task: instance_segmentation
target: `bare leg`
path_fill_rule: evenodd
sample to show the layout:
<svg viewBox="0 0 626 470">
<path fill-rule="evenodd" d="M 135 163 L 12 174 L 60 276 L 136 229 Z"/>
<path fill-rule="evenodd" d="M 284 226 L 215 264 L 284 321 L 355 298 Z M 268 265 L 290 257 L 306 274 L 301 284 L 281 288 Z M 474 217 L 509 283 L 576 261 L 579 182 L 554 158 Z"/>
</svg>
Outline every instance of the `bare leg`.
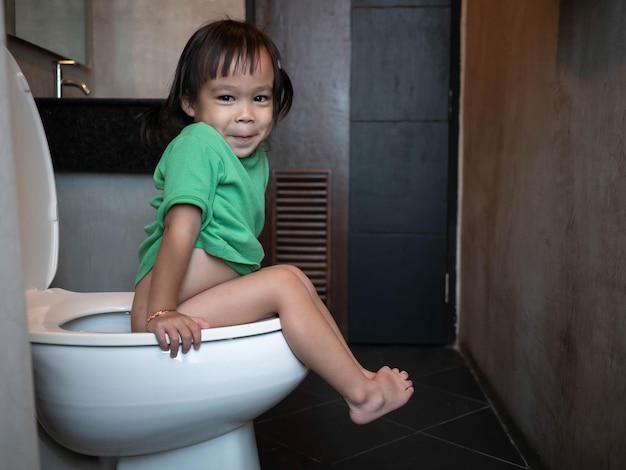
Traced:
<svg viewBox="0 0 626 470">
<path fill-rule="evenodd" d="M 226 281 L 240 277 L 235 271 L 219 259 L 207 254 L 203 249 L 195 248 L 192 254 L 187 273 L 183 281 L 178 301 L 180 303 L 199 293 Z M 148 312 L 147 309 L 151 285 L 152 272 L 150 272 L 136 285 L 131 314 L 131 328 L 133 332 L 146 332 L 146 319 L 152 312 Z"/>
<path fill-rule="evenodd" d="M 131 310 L 131 331 L 136 332 L 146 332 L 146 320 L 148 316 L 147 307 L 150 285 L 151 275 L 150 273 L 138 283 L 135 289 L 135 293 Z"/>
<path fill-rule="evenodd" d="M 280 317 L 284 335 L 291 348 L 300 360 L 323 378 L 344 397 L 350 408 L 350 414 L 353 421 L 360 424 L 369 422 L 405 404 L 413 393 L 413 387 L 406 372 L 383 367 L 372 378 L 368 378 L 350 352 L 337 329 L 326 317 L 297 273 L 277 266 L 269 268 L 220 284 L 201 293 L 180 304 L 178 311 L 203 318 L 213 326 L 222 326 L 246 323 L 269 317 L 277 312 Z"/>
<path fill-rule="evenodd" d="M 344 337 L 327 307 L 319 297 L 314 286 L 310 280 L 299 268 L 289 265 L 277 265 L 276 267 L 290 270 L 293 273 L 300 279 L 310 294 L 321 315 L 324 317 L 331 327 L 341 343 L 357 365 L 368 378 L 373 378 L 375 373 L 364 368 L 354 356 L 346 342 Z"/>
</svg>

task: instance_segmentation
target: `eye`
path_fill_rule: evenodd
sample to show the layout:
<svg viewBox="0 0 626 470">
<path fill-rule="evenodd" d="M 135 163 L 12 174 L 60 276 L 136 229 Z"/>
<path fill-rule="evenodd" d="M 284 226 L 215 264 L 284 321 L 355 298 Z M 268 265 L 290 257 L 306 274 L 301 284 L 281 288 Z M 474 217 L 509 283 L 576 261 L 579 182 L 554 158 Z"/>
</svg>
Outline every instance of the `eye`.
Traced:
<svg viewBox="0 0 626 470">
<path fill-rule="evenodd" d="M 255 102 L 264 103 L 270 100 L 271 99 L 269 96 L 265 95 L 257 95 L 259 96 L 255 96 L 254 99 Z"/>
<path fill-rule="evenodd" d="M 220 101 L 230 102 L 234 101 L 234 97 L 230 95 L 221 95 L 216 98 Z"/>
</svg>

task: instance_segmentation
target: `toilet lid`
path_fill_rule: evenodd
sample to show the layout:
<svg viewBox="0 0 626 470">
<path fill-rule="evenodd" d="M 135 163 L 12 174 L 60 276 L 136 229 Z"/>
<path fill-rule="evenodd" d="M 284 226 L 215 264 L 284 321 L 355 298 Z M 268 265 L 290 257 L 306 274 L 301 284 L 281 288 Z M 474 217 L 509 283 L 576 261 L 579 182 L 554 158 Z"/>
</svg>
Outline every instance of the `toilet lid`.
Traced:
<svg viewBox="0 0 626 470">
<path fill-rule="evenodd" d="M 35 288 L 41 290 L 48 289 L 56 272 L 58 253 L 58 220 L 56 191 L 53 170 L 47 141 L 38 111 L 26 80 L 9 51 L 5 47 L 5 54 L 9 78 L 8 82 L 13 152 L 15 165 L 23 277 L 26 290 Z"/>
</svg>

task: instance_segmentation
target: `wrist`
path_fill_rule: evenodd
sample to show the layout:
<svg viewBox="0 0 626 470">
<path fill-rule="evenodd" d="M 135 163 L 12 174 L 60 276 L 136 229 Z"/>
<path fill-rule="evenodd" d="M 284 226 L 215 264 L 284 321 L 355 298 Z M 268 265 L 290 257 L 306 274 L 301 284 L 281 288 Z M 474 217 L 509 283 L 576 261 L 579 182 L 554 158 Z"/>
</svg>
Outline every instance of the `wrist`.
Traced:
<svg viewBox="0 0 626 470">
<path fill-rule="evenodd" d="M 155 312 L 146 319 L 146 325 L 156 318 L 160 316 L 164 315 L 168 313 L 175 312 L 175 310 L 171 310 L 163 309 Z"/>
</svg>

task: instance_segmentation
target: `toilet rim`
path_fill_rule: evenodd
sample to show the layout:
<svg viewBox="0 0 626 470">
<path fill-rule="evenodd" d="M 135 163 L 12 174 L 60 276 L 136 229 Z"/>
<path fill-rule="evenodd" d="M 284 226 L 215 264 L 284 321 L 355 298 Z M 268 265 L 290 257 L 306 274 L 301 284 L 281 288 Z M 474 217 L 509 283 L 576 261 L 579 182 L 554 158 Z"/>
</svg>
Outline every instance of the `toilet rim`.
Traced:
<svg viewBox="0 0 626 470">
<path fill-rule="evenodd" d="M 154 346 L 158 345 L 156 338 L 153 333 L 98 333 L 66 330 L 57 325 L 39 325 L 29 326 L 29 339 L 32 344 L 98 347 L 133 346 Z M 280 321 L 278 317 L 274 317 L 254 323 L 231 326 L 203 329 L 201 333 L 201 342 L 207 342 L 229 340 L 255 336 L 274 332 L 281 331 Z M 100 312 L 104 314 L 113 312 Z"/>
<path fill-rule="evenodd" d="M 28 329 L 30 343 L 37 344 L 76 346 L 154 346 L 159 345 L 153 333 L 106 333 L 68 330 L 60 327 L 68 322 L 89 316 L 116 313 L 124 313 L 129 315 L 133 293 L 80 293 L 55 288 L 44 291 L 27 292 Z M 229 340 L 266 334 L 282 330 L 279 318 L 277 316 L 255 322 L 232 326 L 203 329 L 201 333 L 201 342 Z"/>
</svg>

